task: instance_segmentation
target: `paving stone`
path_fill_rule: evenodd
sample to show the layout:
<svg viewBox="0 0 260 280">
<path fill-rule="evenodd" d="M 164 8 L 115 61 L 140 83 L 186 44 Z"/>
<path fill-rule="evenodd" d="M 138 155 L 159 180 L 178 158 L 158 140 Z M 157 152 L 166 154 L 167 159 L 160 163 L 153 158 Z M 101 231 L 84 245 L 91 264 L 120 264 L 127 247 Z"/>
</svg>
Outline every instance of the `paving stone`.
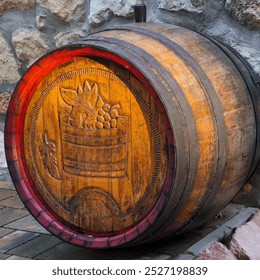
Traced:
<svg viewBox="0 0 260 280">
<path fill-rule="evenodd" d="M 0 260 L 3 260 L 8 258 L 10 256 L 5 254 L 1 253 L 0 253 Z"/>
<path fill-rule="evenodd" d="M 3 181 L 10 181 L 11 179 L 10 172 L 9 174 L 8 168 L 1 168 L 0 166 L 0 180 Z M 9 188 L 14 190 L 16 188 L 13 186 L 14 187 L 10 186 L 11 187 Z M 0 126 L 1 128 L 1 124 L 0 122 Z"/>
<path fill-rule="evenodd" d="M 25 209 L 25 207 L 19 196 L 16 194 L 11 197 L 0 201 L 0 206 L 2 206 L 14 208 L 21 209 Z"/>
<path fill-rule="evenodd" d="M 155 252 L 152 251 L 152 248 L 150 248 L 150 252 L 147 252 L 147 248 L 141 247 L 124 249 L 106 250 L 90 250 L 73 246 L 64 242 L 60 244 L 35 257 L 35 259 L 53 260 L 57 259 L 70 260 L 68 259 L 81 260 L 97 260 L 101 259 L 126 260 L 134 260 L 138 259 L 147 260 L 152 260 L 156 259 L 161 260 L 167 260 L 172 258 L 171 254 L 167 254 Z"/>
<path fill-rule="evenodd" d="M 16 231 L 6 235 L 0 239 L 0 252 L 4 253 L 36 237 L 39 234 L 29 232 L 17 231 Z"/>
<path fill-rule="evenodd" d="M 61 240 L 53 236 L 47 235 L 41 235 L 13 249 L 8 252 L 10 254 L 22 257 L 31 258 L 33 258 L 38 255 L 54 247 L 62 242 Z"/>
<path fill-rule="evenodd" d="M 37 233 L 50 234 L 47 230 L 43 227 L 34 219 L 32 215 L 29 215 L 22 218 L 10 223 L 5 225 L 6 228 L 15 229 L 26 231 L 35 232 Z"/>
<path fill-rule="evenodd" d="M 251 221 L 246 224 L 240 227 L 238 227 L 233 235 L 231 240 L 229 244 L 230 251 L 238 258 L 236 259 L 249 260 L 247 259 L 254 260 L 260 260 L 260 227 L 254 222 Z"/>
<path fill-rule="evenodd" d="M 11 256 L 5 259 L 8 260 L 32 260 L 29 258 L 23 257 L 12 255 L 14 256 Z"/>
<path fill-rule="evenodd" d="M 37 256 L 35 259 L 48 260 L 99 260 L 114 259 L 118 254 L 118 250 L 91 250 L 71 245 L 64 242 L 52 248 Z"/>
<path fill-rule="evenodd" d="M 15 188 L 12 182 L 6 181 L 0 181 L 0 189 L 8 189 L 6 190 L 13 189 L 11 190 L 15 189 Z"/>
<path fill-rule="evenodd" d="M 20 209 L 8 208 L 4 208 L 0 210 L 0 226 L 2 226 L 8 224 L 25 216 L 29 215 L 29 212 L 26 210 Z"/>
<path fill-rule="evenodd" d="M 17 195 L 17 192 L 13 190 L 4 190 L 0 189 L 0 204 L 1 202 L 1 201 L 11 197 Z"/>
<path fill-rule="evenodd" d="M 0 230 L 0 238 L 12 232 L 13 232 L 13 230 L 1 227 Z"/>
<path fill-rule="evenodd" d="M 213 243 L 210 247 L 203 250 L 197 259 L 198 260 L 235 260 L 237 259 L 231 251 L 223 244 L 219 242 Z"/>
</svg>

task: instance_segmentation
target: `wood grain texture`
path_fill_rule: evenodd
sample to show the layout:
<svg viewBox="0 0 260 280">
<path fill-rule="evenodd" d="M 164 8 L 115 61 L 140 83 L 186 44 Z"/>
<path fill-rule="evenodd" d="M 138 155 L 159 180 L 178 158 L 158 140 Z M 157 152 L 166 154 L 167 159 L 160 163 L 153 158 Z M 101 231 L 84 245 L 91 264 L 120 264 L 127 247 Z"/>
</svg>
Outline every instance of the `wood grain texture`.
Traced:
<svg viewBox="0 0 260 280">
<path fill-rule="evenodd" d="M 29 210 L 49 231 L 70 243 L 91 248 L 102 248 L 135 245 L 165 238 L 185 231 L 202 223 L 229 203 L 239 190 L 247 178 L 253 162 L 256 148 L 256 116 L 249 90 L 239 70 L 228 56 L 215 44 L 201 35 L 178 26 L 145 23 L 118 27 L 91 35 L 78 44 L 68 46 L 46 55 L 30 68 L 17 87 L 9 106 L 6 129 L 6 148 L 10 171 L 20 196 Z"/>
<path fill-rule="evenodd" d="M 98 233 L 119 231 L 131 226 L 145 216 L 156 202 L 165 178 L 165 174 L 167 166 L 166 155 L 164 151 L 165 141 L 165 128 L 159 128 L 161 120 L 153 100 L 143 85 L 133 75 L 121 75 L 122 70 L 111 62 L 100 63 L 92 59 L 85 58 L 76 60 L 58 67 L 44 78 L 36 89 L 28 106 L 25 119 L 24 134 L 26 140 L 24 146 L 26 161 L 34 182 L 46 203 L 60 216 L 66 221 L 86 232 Z"/>
</svg>

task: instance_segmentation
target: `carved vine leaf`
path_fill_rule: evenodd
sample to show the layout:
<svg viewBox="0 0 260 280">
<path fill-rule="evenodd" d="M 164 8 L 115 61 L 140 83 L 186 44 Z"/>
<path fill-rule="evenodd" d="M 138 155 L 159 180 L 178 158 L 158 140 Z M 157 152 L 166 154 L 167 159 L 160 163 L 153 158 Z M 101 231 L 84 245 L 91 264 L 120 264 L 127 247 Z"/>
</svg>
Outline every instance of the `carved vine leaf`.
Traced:
<svg viewBox="0 0 260 280">
<path fill-rule="evenodd" d="M 86 80 L 83 84 L 83 86 L 77 86 L 77 90 L 62 88 L 61 86 L 60 90 L 61 96 L 65 103 L 71 107 L 70 118 L 71 116 L 71 125 L 75 126 L 79 126 L 91 128 L 95 128 L 94 127 L 96 120 L 96 116 L 98 111 L 104 104 L 103 100 L 99 94 L 98 83 L 91 83 Z"/>
<path fill-rule="evenodd" d="M 63 88 L 61 87 L 60 89 L 61 95 L 64 101 L 69 105 L 73 107 L 76 106 L 78 98 L 77 93 L 77 91 L 70 89 Z"/>
<path fill-rule="evenodd" d="M 90 110 L 94 110 L 96 107 L 97 101 L 99 97 L 98 86 L 95 82 L 92 87 L 88 81 L 85 81 L 83 85 L 83 89 L 80 85 L 77 90 L 78 94 L 80 103 L 85 104 Z"/>
<path fill-rule="evenodd" d="M 109 104 L 104 102 L 99 92 L 99 87 L 97 83 L 90 82 L 86 79 L 81 87 L 81 85 L 77 86 L 77 90 L 60 87 L 60 93 L 63 100 L 66 104 L 70 106 L 70 111 L 67 116 L 66 123 L 74 127 L 86 128 L 91 129 L 105 129 L 116 128 L 117 126 L 118 109 L 120 109 L 120 105 L 116 104 L 112 106 Z"/>
<path fill-rule="evenodd" d="M 54 143 L 49 141 L 47 133 L 46 132 L 43 136 L 43 143 L 39 146 L 39 150 L 42 158 L 45 169 L 47 169 L 53 177 L 59 180 L 61 180 L 61 177 L 58 169 L 56 151 L 56 147 Z"/>
</svg>

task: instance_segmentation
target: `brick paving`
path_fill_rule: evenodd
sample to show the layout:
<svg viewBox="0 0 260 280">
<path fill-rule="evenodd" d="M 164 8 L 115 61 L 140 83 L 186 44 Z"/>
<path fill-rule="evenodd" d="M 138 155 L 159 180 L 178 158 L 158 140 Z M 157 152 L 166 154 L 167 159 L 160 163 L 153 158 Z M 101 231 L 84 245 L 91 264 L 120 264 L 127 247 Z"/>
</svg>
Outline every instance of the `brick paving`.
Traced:
<svg viewBox="0 0 260 280">
<path fill-rule="evenodd" d="M 185 250 L 198 242 L 218 228 L 231 217 L 239 213 L 244 209 L 243 205 L 232 204 L 222 211 L 221 215 L 215 217 L 203 226 L 183 236 L 170 241 L 134 248 L 107 250 L 91 250 L 75 246 L 64 242 L 52 235 L 41 226 L 30 214 L 24 207 L 11 181 L 0 181 L 0 259 L 17 259 L 62 260 L 75 259 L 73 260 L 110 259 L 156 259 L 160 260 L 173 259 L 177 256 L 182 254 Z"/>
</svg>

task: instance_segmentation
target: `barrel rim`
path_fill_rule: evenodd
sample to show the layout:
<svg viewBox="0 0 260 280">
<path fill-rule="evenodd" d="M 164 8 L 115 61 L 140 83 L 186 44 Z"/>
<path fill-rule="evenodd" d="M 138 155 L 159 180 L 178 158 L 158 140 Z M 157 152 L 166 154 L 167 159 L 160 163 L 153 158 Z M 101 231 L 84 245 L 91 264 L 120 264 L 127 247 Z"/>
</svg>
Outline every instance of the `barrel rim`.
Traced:
<svg viewBox="0 0 260 280">
<path fill-rule="evenodd" d="M 24 122 L 26 113 L 26 109 L 35 90 L 42 79 L 62 63 L 70 62 L 76 57 L 95 57 L 108 59 L 125 68 L 129 71 L 143 83 L 155 100 L 155 103 L 160 107 L 159 111 L 167 124 L 167 135 L 168 145 L 174 147 L 174 140 L 173 133 L 170 126 L 170 122 L 162 104 L 158 97 L 156 92 L 141 72 L 128 61 L 107 50 L 103 50 L 85 45 L 84 46 L 75 44 L 68 47 L 64 47 L 53 51 L 45 55 L 32 65 L 18 83 L 11 100 L 8 108 L 5 127 L 5 149 L 8 166 L 11 176 L 18 193 L 25 205 L 33 216 L 49 231 L 61 239 L 69 243 L 90 248 L 109 248 L 124 245 L 129 242 L 149 228 L 160 214 L 167 200 L 175 175 L 172 171 L 174 168 L 175 157 L 173 147 L 168 155 L 168 168 L 166 172 L 166 176 L 165 183 L 157 202 L 146 216 L 129 228 L 119 231 L 117 235 L 105 236 L 96 236 L 91 233 L 85 233 L 77 232 L 76 228 L 71 227 L 68 222 L 62 223 L 63 219 L 56 214 L 48 205 L 44 205 L 44 202 L 32 179 L 28 168 L 23 150 L 24 136 Z M 49 71 L 41 71 L 44 69 Z M 30 79 L 33 75 L 34 79 Z"/>
</svg>

